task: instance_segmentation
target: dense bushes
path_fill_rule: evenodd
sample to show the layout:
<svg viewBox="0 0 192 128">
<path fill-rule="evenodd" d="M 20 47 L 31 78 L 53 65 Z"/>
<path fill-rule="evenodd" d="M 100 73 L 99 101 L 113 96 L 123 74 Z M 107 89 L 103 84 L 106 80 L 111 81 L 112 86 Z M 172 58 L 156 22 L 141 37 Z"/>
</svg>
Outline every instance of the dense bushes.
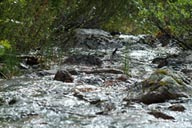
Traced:
<svg viewBox="0 0 192 128">
<path fill-rule="evenodd" d="M 192 1 L 188 0 L 167 0 L 158 2 L 156 1 L 151 1 L 137 0 L 139 1 L 138 5 L 139 9 L 139 20 L 138 25 L 142 28 L 151 33 L 154 32 L 160 31 L 163 33 L 171 34 L 170 36 L 180 45 L 185 48 L 187 48 L 192 49 L 192 35 L 191 37 L 192 31 L 192 26 L 191 28 L 192 20 Z"/>
<path fill-rule="evenodd" d="M 71 0 L 73 1 L 63 3 L 61 2 L 63 6 L 59 6 L 60 10 L 59 11 L 57 7 L 58 12 L 56 16 L 57 16 L 53 24 L 54 31 L 53 36 L 52 36 L 55 42 L 65 44 L 67 40 L 68 41 L 70 36 L 69 36 L 73 31 L 73 29 L 80 28 L 100 28 L 105 29 L 110 31 L 114 31 L 126 30 L 123 28 L 127 28 L 126 26 L 122 26 L 122 22 L 124 22 L 124 25 L 126 25 L 128 17 L 132 14 L 132 13 L 135 8 L 135 6 L 131 7 L 131 6 L 133 3 L 132 1 L 122 0 L 118 1 L 114 0 L 107 1 L 109 0 L 99 0 L 95 1 L 89 0 Z M 130 6 L 131 8 L 132 9 L 128 9 Z"/>
<path fill-rule="evenodd" d="M 1 37 L 0 41 L 5 39 L 9 40 L 14 48 L 18 50 L 22 50 L 22 52 L 28 51 L 32 48 L 35 48 L 43 45 L 46 41 L 49 36 L 50 29 L 49 29 L 53 19 L 50 11 L 49 10 L 49 6 L 47 2 L 46 4 L 46 0 L 42 1 L 43 0 L 34 0 L 36 1 L 31 0 L 27 1 L 23 0 L 17 0 L 19 1 L 14 0 L 10 0 L 8 1 L 4 0 L 4 1 L 0 3 L 0 8 L 1 14 L 0 21 L 1 19 L 0 26 L 1 32 L 0 37 Z"/>
<path fill-rule="evenodd" d="M 0 2 L 0 29 L 1 31 L 0 36 L 0 40 L 9 40 L 10 44 L 17 49 L 24 51 L 28 51 L 32 48 L 43 47 L 45 46 L 47 42 L 60 42 L 64 43 L 75 28 L 102 28 L 111 31 L 119 31 L 136 33 L 137 32 L 147 32 L 152 33 L 165 30 L 165 28 L 169 28 L 174 36 L 185 38 L 189 40 L 192 29 L 191 25 L 192 21 L 191 15 L 192 11 L 192 1 L 186 0 L 171 0 L 159 1 L 129 0 L 131 1 L 123 0 L 118 1 L 114 0 L 109 1 L 105 0 L 99 0 L 95 1 L 87 0 L 38 0 L 34 1 L 30 0 L 9 0 L 7 1 L 5 0 Z"/>
<path fill-rule="evenodd" d="M 73 45 L 69 38 L 73 35 L 73 30 L 77 28 L 99 28 L 111 31 L 120 31 L 130 33 L 149 33 L 153 34 L 159 31 L 170 34 L 180 45 L 186 48 L 191 48 L 192 36 L 191 37 L 192 29 L 191 25 L 192 21 L 192 1 L 188 0 L 165 0 L 161 1 L 149 0 L 109 0 L 99 0 L 95 1 L 91 0 L 35 0 L 1 0 L 0 3 L 0 41 L 8 41 L 11 47 L 12 48 L 6 50 L 6 53 L 14 55 L 16 54 L 27 53 L 31 50 L 38 48 L 39 49 L 45 50 L 45 47 L 63 45 L 65 48 Z M 0 46 L 4 46 L 1 43 Z"/>
</svg>

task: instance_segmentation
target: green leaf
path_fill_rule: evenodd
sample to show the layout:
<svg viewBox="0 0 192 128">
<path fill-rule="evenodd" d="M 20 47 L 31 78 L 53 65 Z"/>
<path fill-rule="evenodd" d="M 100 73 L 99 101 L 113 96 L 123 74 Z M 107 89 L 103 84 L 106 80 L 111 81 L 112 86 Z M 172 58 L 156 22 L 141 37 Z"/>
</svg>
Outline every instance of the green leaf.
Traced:
<svg viewBox="0 0 192 128">
<path fill-rule="evenodd" d="M 7 40 L 1 40 L 0 42 L 0 46 L 3 46 L 5 50 L 6 47 L 6 49 L 10 49 L 11 47 L 10 42 Z"/>
<path fill-rule="evenodd" d="M 5 50 L 4 46 L 0 45 L 0 56 L 4 55 L 5 51 Z"/>
</svg>

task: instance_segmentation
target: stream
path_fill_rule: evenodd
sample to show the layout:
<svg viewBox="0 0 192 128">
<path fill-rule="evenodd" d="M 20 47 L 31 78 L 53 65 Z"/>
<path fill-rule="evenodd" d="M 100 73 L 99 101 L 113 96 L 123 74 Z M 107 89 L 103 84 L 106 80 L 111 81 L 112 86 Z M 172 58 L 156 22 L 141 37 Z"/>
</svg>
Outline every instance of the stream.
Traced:
<svg viewBox="0 0 192 128">
<path fill-rule="evenodd" d="M 0 128 L 155 128 L 192 128 L 192 97 L 183 97 L 176 99 L 167 100 L 164 102 L 158 103 L 146 104 L 132 100 L 126 100 L 124 99 L 135 97 L 136 95 L 140 95 L 139 83 L 148 78 L 156 70 L 158 65 L 152 62 L 155 58 L 164 57 L 175 54 L 180 55 L 183 59 L 181 52 L 183 52 L 180 48 L 175 45 L 173 45 L 162 47 L 158 41 L 154 46 L 147 42 L 142 40 L 146 38 L 146 35 L 140 35 L 136 36 L 128 35 L 111 36 L 110 33 L 101 30 L 87 29 L 83 29 L 79 31 L 78 38 L 80 38 L 76 48 L 71 49 L 71 55 L 75 56 L 77 60 L 72 59 L 65 60 L 70 56 L 64 56 L 61 64 L 53 66 L 48 70 L 39 71 L 27 74 L 7 80 L 0 80 Z M 185 62 L 181 63 L 170 61 L 168 65 L 161 67 L 161 69 L 167 69 L 180 73 L 182 69 L 192 70 L 192 64 L 191 51 L 187 51 L 186 55 Z M 73 70 L 77 73 L 71 73 L 74 79 L 73 82 L 65 82 L 54 80 L 55 74 L 59 70 Z M 149 113 L 153 111 L 159 111 L 172 117 L 175 119 L 168 119 L 158 118 Z M 184 107 L 185 111 L 171 111 L 169 107 L 174 105 L 180 105 Z M 192 86 L 190 73 L 187 77 L 190 81 L 188 85 Z M 82 57 L 77 57 L 77 55 L 86 55 Z M 89 39 L 90 35 L 94 35 Z M 181 59 L 177 57 L 178 61 Z M 90 55 L 92 57 L 86 57 Z"/>
</svg>

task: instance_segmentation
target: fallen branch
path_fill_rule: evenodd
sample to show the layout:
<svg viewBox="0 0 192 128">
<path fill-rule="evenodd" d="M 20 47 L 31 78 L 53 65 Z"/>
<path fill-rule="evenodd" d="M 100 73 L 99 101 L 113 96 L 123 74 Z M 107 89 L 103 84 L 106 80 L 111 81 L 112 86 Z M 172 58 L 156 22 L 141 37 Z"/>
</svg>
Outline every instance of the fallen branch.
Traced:
<svg viewBox="0 0 192 128">
<path fill-rule="evenodd" d="M 100 73 L 106 73 L 119 74 L 123 74 L 124 72 L 122 70 L 110 68 L 105 68 L 107 69 L 103 69 L 89 70 L 82 70 L 77 72 L 89 74 Z"/>
</svg>

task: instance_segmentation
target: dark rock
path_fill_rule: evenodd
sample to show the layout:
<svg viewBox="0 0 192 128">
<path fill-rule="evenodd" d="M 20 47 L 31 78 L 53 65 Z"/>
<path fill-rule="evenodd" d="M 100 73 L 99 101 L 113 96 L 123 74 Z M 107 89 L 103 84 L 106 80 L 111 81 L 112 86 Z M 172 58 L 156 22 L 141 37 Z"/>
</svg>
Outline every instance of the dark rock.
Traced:
<svg viewBox="0 0 192 128">
<path fill-rule="evenodd" d="M 158 32 L 156 36 L 158 40 L 159 40 L 162 45 L 163 46 L 164 46 L 168 45 L 172 38 L 171 31 L 169 28 L 166 28 L 162 31 Z"/>
<path fill-rule="evenodd" d="M 90 99 L 90 98 L 86 96 L 87 95 L 81 92 L 75 92 L 74 95 L 76 97 L 80 100 L 82 100 L 90 103 L 91 104 L 95 104 L 93 105 L 98 104 L 101 102 L 103 102 L 101 99 L 97 98 Z"/>
<path fill-rule="evenodd" d="M 0 106 L 6 103 L 3 98 L 0 98 Z"/>
<path fill-rule="evenodd" d="M 12 105 L 16 103 L 18 101 L 15 99 L 16 98 L 12 99 L 7 103 L 10 105 Z"/>
<path fill-rule="evenodd" d="M 117 78 L 117 80 L 122 81 L 127 81 L 128 80 L 128 76 L 124 74 L 123 74 Z"/>
<path fill-rule="evenodd" d="M 164 102 L 171 99 L 177 99 L 181 97 L 188 97 L 192 92 L 192 87 L 185 83 L 185 81 L 183 81 L 182 76 L 180 76 L 175 73 L 168 70 L 157 70 L 147 79 L 144 81 L 142 83 L 143 94 L 140 96 L 139 101 L 144 102 L 142 103 L 148 104 Z"/>
<path fill-rule="evenodd" d="M 152 115 L 157 118 L 160 118 L 168 120 L 174 120 L 175 118 L 166 114 L 159 111 L 150 111 L 152 112 L 148 112 L 148 114 Z"/>
<path fill-rule="evenodd" d="M 100 58 L 94 55 L 73 55 L 69 57 L 64 61 L 64 63 L 75 64 L 83 64 L 91 66 L 96 66 L 94 65 L 101 66 L 103 62 L 102 61 Z"/>
<path fill-rule="evenodd" d="M 171 54 L 173 55 L 169 55 L 165 57 L 158 57 L 153 59 L 152 62 L 154 64 L 158 64 L 158 68 L 160 68 L 166 66 L 173 65 L 177 65 L 184 62 L 178 61 L 177 57 L 179 56 L 176 54 Z"/>
<path fill-rule="evenodd" d="M 113 36 L 120 35 L 121 35 L 121 32 L 115 31 L 113 31 L 109 33 Z"/>
<path fill-rule="evenodd" d="M 192 69 L 182 69 L 181 72 L 182 72 L 190 78 L 192 79 Z M 190 79 L 190 81 L 191 81 L 191 80 Z"/>
<path fill-rule="evenodd" d="M 111 112 L 111 111 L 116 109 L 115 104 L 110 102 L 103 102 L 103 101 L 95 105 L 99 108 L 101 108 L 102 111 L 95 113 L 98 115 L 106 115 L 110 114 L 108 113 Z"/>
<path fill-rule="evenodd" d="M 158 58 L 160 57 L 153 59 L 152 63 L 155 64 L 159 65 L 157 67 L 157 68 L 161 68 L 168 65 L 168 63 L 167 58 Z"/>
<path fill-rule="evenodd" d="M 35 65 L 39 64 L 39 61 L 37 57 L 32 57 L 34 56 L 30 57 L 27 57 L 26 64 L 29 65 Z"/>
<path fill-rule="evenodd" d="M 168 88 L 164 87 L 166 88 L 162 88 L 158 91 L 157 89 L 157 91 L 153 91 L 146 94 L 141 97 L 140 101 L 144 103 L 145 104 L 160 103 L 164 102 L 171 99 L 178 99 L 180 97 L 188 97 L 184 94 L 182 94 L 172 93 L 168 91 Z"/>
<path fill-rule="evenodd" d="M 142 38 L 140 38 L 139 42 L 150 45 L 152 47 L 157 47 L 157 42 L 158 42 L 156 37 L 152 35 L 147 35 L 143 36 Z"/>
<path fill-rule="evenodd" d="M 38 77 L 39 75 L 41 77 L 45 76 L 52 75 L 56 73 L 52 73 L 50 70 L 50 72 L 45 70 L 44 71 L 40 71 L 36 73 Z"/>
<path fill-rule="evenodd" d="M 182 105 L 173 105 L 168 108 L 168 109 L 172 111 L 177 111 L 184 112 L 182 111 L 186 110 L 184 106 Z"/>
<path fill-rule="evenodd" d="M 88 84 L 93 85 L 102 85 L 103 84 L 103 80 L 101 78 L 95 77 L 88 77 L 90 78 L 86 78 L 83 80 L 82 81 Z"/>
<path fill-rule="evenodd" d="M 113 38 L 112 39 L 112 35 L 108 32 L 102 30 L 96 29 L 77 29 L 75 33 L 74 42 L 76 42 L 78 48 L 79 47 L 91 49 L 103 49 L 114 48 L 118 48 L 122 47 L 122 43 L 119 42 Z"/>
<path fill-rule="evenodd" d="M 79 75 L 80 74 L 77 70 L 73 69 L 69 69 L 68 72 L 73 75 Z"/>
<path fill-rule="evenodd" d="M 106 73 L 117 74 L 121 74 L 125 73 L 121 70 L 112 68 L 100 68 L 102 69 L 99 68 L 94 70 L 93 69 L 89 70 L 82 70 L 78 72 L 82 72 L 88 74 L 93 74 Z"/>
<path fill-rule="evenodd" d="M 84 95 L 82 93 L 78 92 L 74 92 L 73 96 L 77 97 L 79 100 L 83 100 L 87 101 L 84 97 Z"/>
<path fill-rule="evenodd" d="M 54 80 L 65 82 L 73 82 L 74 79 L 71 74 L 67 71 L 63 70 L 61 70 L 57 71 L 57 73 L 55 75 Z"/>
</svg>

